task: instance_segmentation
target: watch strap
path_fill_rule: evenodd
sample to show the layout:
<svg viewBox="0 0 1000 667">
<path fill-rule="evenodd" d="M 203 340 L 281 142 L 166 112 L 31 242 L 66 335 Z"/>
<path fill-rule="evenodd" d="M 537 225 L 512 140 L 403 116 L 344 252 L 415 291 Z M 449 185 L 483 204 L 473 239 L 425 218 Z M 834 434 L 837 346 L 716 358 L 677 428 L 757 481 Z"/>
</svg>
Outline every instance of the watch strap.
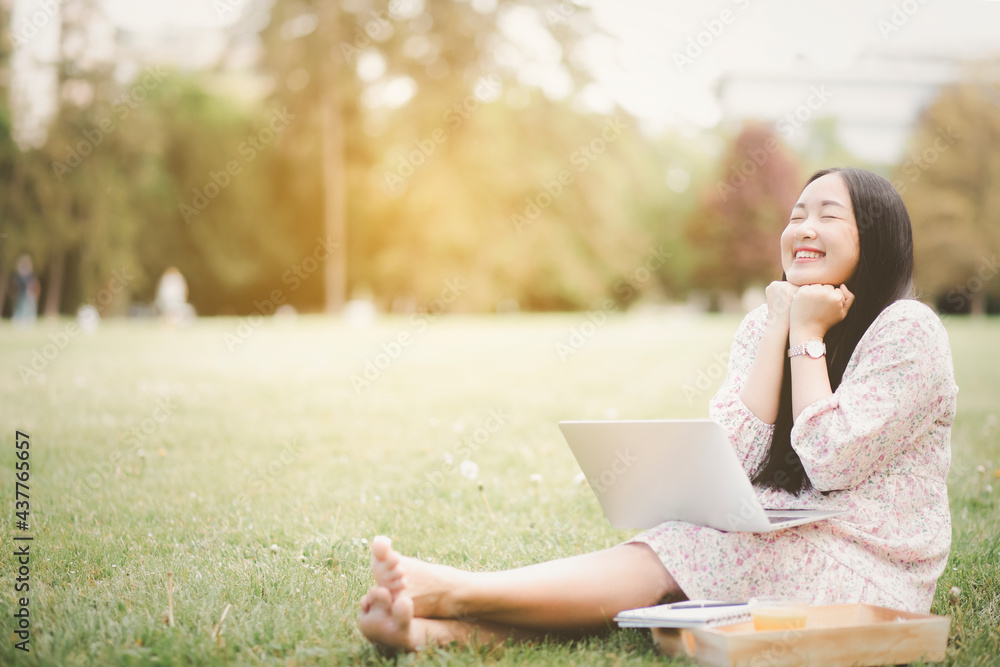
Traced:
<svg viewBox="0 0 1000 667">
<path fill-rule="evenodd" d="M 807 346 L 814 341 L 818 341 L 822 347 L 823 351 L 820 356 L 826 355 L 826 347 L 821 338 L 812 338 L 799 345 L 790 348 L 787 354 L 790 359 L 795 356 L 806 355 L 807 353 Z M 811 357 L 813 355 L 807 355 Z M 818 357 L 812 357 L 815 358 L 820 358 Z"/>
</svg>

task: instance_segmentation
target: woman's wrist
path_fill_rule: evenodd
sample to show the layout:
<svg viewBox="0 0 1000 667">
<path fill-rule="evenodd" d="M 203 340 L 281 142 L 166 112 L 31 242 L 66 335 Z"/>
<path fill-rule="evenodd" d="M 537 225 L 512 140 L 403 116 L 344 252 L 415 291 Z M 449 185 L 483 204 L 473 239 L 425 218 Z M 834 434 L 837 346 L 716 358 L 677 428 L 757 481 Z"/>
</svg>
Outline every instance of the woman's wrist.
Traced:
<svg viewBox="0 0 1000 667">
<path fill-rule="evenodd" d="M 769 320 L 765 326 L 761 344 L 767 347 L 784 348 L 788 340 L 789 334 L 788 322 L 783 323 L 780 321 L 773 322 Z"/>
<path fill-rule="evenodd" d="M 783 317 L 779 315 L 772 315 L 767 318 L 765 325 L 765 330 L 768 332 L 782 334 L 786 336 L 788 335 L 790 322 L 787 316 Z"/>
<path fill-rule="evenodd" d="M 809 340 L 817 338 L 822 339 L 825 335 L 826 331 L 819 327 L 813 326 L 792 326 L 789 332 L 789 342 L 790 346 L 795 346 L 803 344 Z"/>
</svg>

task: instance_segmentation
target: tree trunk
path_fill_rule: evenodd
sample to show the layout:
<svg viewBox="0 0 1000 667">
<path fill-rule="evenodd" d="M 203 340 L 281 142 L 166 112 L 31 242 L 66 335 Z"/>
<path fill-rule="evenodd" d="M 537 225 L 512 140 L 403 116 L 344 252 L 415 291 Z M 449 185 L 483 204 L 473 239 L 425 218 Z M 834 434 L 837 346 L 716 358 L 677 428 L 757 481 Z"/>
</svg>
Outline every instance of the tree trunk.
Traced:
<svg viewBox="0 0 1000 667">
<path fill-rule="evenodd" d="M 11 268 L 9 260 L 4 258 L 0 260 L 0 316 L 2 316 L 3 310 L 6 303 L 6 299 L 11 288 Z"/>
<path fill-rule="evenodd" d="M 58 317 L 61 298 L 61 291 L 64 273 L 65 253 L 62 249 L 57 249 L 52 252 L 50 259 L 44 311 L 45 318 L 54 318 Z"/>
<path fill-rule="evenodd" d="M 345 170 L 343 123 L 338 76 L 343 70 L 328 52 L 321 56 L 321 106 L 322 162 L 325 229 L 327 237 L 334 247 L 326 261 L 324 272 L 325 282 L 325 311 L 329 314 L 340 314 L 346 299 L 347 285 L 346 246 L 347 248 Z M 326 17 L 331 36 L 329 44 L 337 44 L 339 31 L 339 12 L 335 3 L 331 3 Z"/>
</svg>

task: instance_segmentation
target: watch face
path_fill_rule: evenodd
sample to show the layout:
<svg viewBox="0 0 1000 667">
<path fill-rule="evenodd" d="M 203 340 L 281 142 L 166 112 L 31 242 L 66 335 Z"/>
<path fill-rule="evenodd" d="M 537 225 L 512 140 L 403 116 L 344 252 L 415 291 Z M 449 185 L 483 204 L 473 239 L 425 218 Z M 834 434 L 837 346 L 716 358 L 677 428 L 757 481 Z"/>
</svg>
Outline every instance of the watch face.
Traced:
<svg viewBox="0 0 1000 667">
<path fill-rule="evenodd" d="M 813 358 L 819 358 L 825 354 L 825 347 L 822 341 L 813 339 L 808 341 L 805 346 L 806 353 Z"/>
</svg>

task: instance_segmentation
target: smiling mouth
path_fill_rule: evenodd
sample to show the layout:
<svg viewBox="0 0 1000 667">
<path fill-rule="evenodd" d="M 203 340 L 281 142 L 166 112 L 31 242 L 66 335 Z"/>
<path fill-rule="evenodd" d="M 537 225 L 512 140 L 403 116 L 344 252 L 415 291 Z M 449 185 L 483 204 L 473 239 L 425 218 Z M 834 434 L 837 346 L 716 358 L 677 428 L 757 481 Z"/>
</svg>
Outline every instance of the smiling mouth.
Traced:
<svg viewBox="0 0 1000 667">
<path fill-rule="evenodd" d="M 812 260 L 819 259 L 825 256 L 825 253 L 811 251 L 799 250 L 794 255 L 794 260 Z"/>
</svg>

